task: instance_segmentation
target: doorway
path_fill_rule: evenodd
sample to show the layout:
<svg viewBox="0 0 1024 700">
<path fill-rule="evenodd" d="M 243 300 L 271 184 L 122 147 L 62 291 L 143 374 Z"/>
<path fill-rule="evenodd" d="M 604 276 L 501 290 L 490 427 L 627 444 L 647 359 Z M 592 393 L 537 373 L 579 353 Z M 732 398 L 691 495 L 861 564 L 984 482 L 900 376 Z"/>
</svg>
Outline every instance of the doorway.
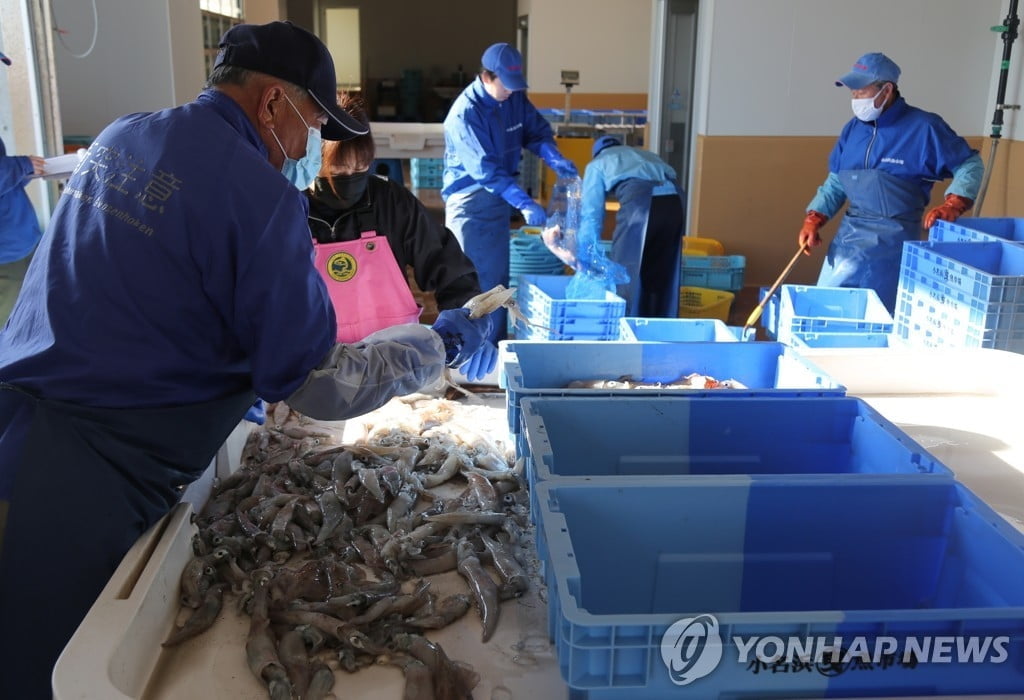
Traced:
<svg viewBox="0 0 1024 700">
<path fill-rule="evenodd" d="M 699 0 L 668 0 L 664 28 L 664 51 L 662 63 L 663 82 L 661 87 L 660 136 L 656 151 L 670 165 L 676 170 L 681 186 L 689 192 L 690 158 L 693 124 L 694 83 L 697 37 L 697 20 Z"/>
</svg>

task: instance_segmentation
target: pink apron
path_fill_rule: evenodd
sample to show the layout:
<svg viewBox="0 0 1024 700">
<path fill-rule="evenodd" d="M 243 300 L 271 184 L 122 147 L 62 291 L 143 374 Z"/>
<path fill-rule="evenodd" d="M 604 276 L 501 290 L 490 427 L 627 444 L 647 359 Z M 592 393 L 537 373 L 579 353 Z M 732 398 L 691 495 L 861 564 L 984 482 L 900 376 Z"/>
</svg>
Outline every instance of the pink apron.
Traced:
<svg viewBox="0 0 1024 700">
<path fill-rule="evenodd" d="M 316 269 L 324 280 L 334 307 L 337 321 L 337 343 L 355 343 L 376 331 L 400 324 L 417 322 L 423 308 L 416 304 L 403 272 L 399 267 L 386 237 L 370 229 L 361 233 L 360 239 L 333 243 L 314 243 Z"/>
</svg>

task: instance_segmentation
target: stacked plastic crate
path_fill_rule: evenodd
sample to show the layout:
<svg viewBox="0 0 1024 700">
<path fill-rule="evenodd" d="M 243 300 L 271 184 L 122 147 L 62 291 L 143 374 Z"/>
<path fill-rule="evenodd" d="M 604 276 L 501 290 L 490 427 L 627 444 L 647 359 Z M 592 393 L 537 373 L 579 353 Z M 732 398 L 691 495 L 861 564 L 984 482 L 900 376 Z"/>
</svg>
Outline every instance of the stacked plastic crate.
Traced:
<svg viewBox="0 0 1024 700">
<path fill-rule="evenodd" d="M 779 302 L 773 313 L 774 333 L 778 340 L 796 348 L 815 347 L 887 347 L 895 343 L 892 337 L 894 321 L 873 289 L 807 286 L 801 285 L 782 285 L 779 290 Z"/>
<path fill-rule="evenodd" d="M 443 164 L 443 159 L 439 158 L 412 158 L 410 161 L 410 172 L 413 189 L 440 189 L 442 186 Z"/>
<path fill-rule="evenodd" d="M 679 316 L 684 318 L 717 319 L 727 322 L 735 293 L 742 288 L 745 268 L 745 257 L 740 255 L 725 255 L 724 247 L 718 241 L 708 238 L 686 236 L 683 240 L 683 249 L 681 261 Z"/>
<path fill-rule="evenodd" d="M 1024 666 L 943 658 L 943 664 L 906 650 L 907 639 L 975 633 L 1013 639 L 1024 624 L 1024 593 L 1016 583 L 1024 573 L 1024 536 L 957 481 L 949 469 L 915 441 L 788 346 L 780 343 L 702 342 L 511 342 L 503 347 L 510 427 L 527 476 L 548 603 L 548 632 L 572 698 L 864 697 L 916 695 L 926 688 L 977 696 L 987 691 L 1024 689 Z M 690 371 L 741 381 L 747 388 L 684 391 L 661 386 Z M 756 646 L 764 638 L 781 640 L 781 651 Z M 644 380 L 645 389 L 628 388 L 627 379 Z M 792 640 L 802 652 L 787 651 Z"/>
<path fill-rule="evenodd" d="M 978 347 L 1024 352 L 1024 243 L 1024 224 L 1021 220 L 1000 218 L 973 218 L 954 223 L 940 221 L 932 228 L 930 240 L 905 243 L 902 256 L 896 314 L 896 334 L 911 344 L 929 347 Z"/>
<path fill-rule="evenodd" d="M 564 275 L 537 275 L 527 274 L 521 276 L 517 294 L 519 309 L 530 324 L 515 321 L 515 335 L 516 339 L 539 340 L 617 340 L 619 336 L 619 325 L 625 311 L 625 300 L 612 292 L 604 292 L 604 297 L 599 299 L 579 299 L 569 298 L 567 293 L 572 277 Z"/>
</svg>

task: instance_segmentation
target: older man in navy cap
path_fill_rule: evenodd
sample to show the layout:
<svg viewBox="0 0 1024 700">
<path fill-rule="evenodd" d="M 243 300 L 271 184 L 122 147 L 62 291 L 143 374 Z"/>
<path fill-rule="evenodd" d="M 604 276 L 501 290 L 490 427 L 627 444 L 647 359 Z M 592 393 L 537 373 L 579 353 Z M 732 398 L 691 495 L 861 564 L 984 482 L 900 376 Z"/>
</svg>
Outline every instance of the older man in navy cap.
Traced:
<svg viewBox="0 0 1024 700">
<path fill-rule="evenodd" d="M 919 239 L 922 224 L 929 229 L 937 219 L 953 221 L 971 207 L 979 189 L 984 169 L 980 156 L 937 115 L 908 105 L 898 90 L 901 69 L 882 52 L 862 55 L 835 84 L 850 89 L 853 117 L 843 129 L 829 159 L 829 175 L 810 203 L 797 241 L 809 251 L 820 243 L 819 229 L 849 200 L 849 207 L 831 243 L 818 280 L 820 286 L 873 288 L 890 312 L 894 312 L 903 241 Z M 934 182 L 952 178 L 943 203 L 924 214 Z"/>
<path fill-rule="evenodd" d="M 444 122 L 445 151 L 442 196 L 446 204 L 446 225 L 453 232 L 477 270 L 482 289 L 509 282 L 509 237 L 511 208 L 521 211 L 527 226 L 541 226 L 547 221 L 544 209 L 516 183 L 522 148 L 528 149 L 542 158 L 560 177 L 577 177 L 575 164 L 562 156 L 555 143 L 552 129 L 526 97 L 527 84 L 523 74 L 523 60 L 520 52 L 506 42 L 490 45 L 482 56 L 480 74 L 455 100 Z M 502 308 L 493 317 L 491 341 L 505 337 L 505 313 Z"/>
<path fill-rule="evenodd" d="M 353 344 L 335 344 L 335 314 L 323 282 L 313 267 L 304 188 L 318 172 L 321 133 L 332 140 L 363 133 L 367 128 L 337 106 L 335 70 L 326 46 L 314 35 L 288 22 L 238 26 L 226 31 L 206 91 L 181 107 L 120 117 L 98 135 L 67 185 L 34 257 L 8 326 L 0 333 L 0 491 L 0 575 L 0 699 L 34 700 L 51 699 L 50 676 L 57 656 L 132 543 L 175 504 L 184 486 L 197 478 L 258 394 L 316 418 L 341 419 L 374 409 L 394 395 L 416 391 L 440 379 L 447 353 L 439 334 L 417 324 L 394 326 Z"/>
</svg>

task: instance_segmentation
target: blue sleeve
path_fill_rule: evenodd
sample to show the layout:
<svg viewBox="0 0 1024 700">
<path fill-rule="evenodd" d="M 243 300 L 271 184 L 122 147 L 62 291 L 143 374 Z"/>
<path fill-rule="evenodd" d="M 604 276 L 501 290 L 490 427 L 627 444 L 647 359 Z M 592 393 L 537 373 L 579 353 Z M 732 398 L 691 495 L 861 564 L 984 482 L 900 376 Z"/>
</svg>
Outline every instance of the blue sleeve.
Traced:
<svg viewBox="0 0 1024 700">
<path fill-rule="evenodd" d="M 577 234 L 578 240 L 599 240 L 604 223 L 606 190 L 604 173 L 600 157 L 587 165 L 584 172 L 582 187 L 580 228 Z"/>
<path fill-rule="evenodd" d="M 24 186 L 34 170 L 28 156 L 1 156 L 0 161 L 0 195 L 5 195 L 10 191 Z"/>
<path fill-rule="evenodd" d="M 979 192 L 984 173 L 984 164 L 979 154 L 975 152 L 953 171 L 953 181 L 945 191 L 946 195 L 953 194 L 975 200 Z"/>
<path fill-rule="evenodd" d="M 528 100 L 524 99 L 524 141 L 523 146 L 538 156 L 542 155 L 540 151 L 543 144 L 548 143 L 555 148 L 554 133 L 550 124 Z"/>
<path fill-rule="evenodd" d="M 454 147 L 456 158 L 470 177 L 487 191 L 500 197 L 511 188 L 522 192 L 512 175 L 506 171 L 502 161 L 502 151 L 493 141 L 479 113 L 475 110 L 466 110 L 462 119 L 453 120 L 451 126 L 453 132 L 451 142 Z"/>
<path fill-rule="evenodd" d="M 834 172 L 830 172 L 823 184 L 818 189 L 816 194 L 807 207 L 807 211 L 816 211 L 832 218 L 839 210 L 846 200 L 846 196 L 838 177 Z"/>
<path fill-rule="evenodd" d="M 234 316 L 229 321 L 250 358 L 254 390 L 260 397 L 272 402 L 287 398 L 306 380 L 310 371 L 319 366 L 333 345 L 336 337 L 336 317 L 325 286 L 314 268 L 312 243 L 306 222 L 306 211 L 291 201 L 290 192 L 275 209 L 259 234 L 245 240 L 240 246 L 235 290 Z"/>
</svg>

